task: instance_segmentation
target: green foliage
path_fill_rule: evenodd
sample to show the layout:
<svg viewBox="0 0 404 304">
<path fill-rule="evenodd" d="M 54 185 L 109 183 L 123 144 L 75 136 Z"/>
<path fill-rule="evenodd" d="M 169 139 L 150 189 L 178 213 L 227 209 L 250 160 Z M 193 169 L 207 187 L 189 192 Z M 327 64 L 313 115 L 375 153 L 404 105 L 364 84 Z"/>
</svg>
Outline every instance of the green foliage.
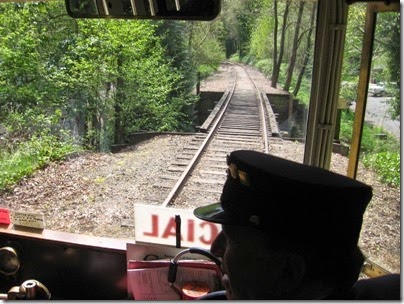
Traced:
<svg viewBox="0 0 404 304">
<path fill-rule="evenodd" d="M 207 78 L 209 76 L 213 74 L 213 73 L 217 70 L 209 65 L 205 65 L 203 64 L 198 67 L 198 72 L 200 73 L 201 79 Z"/>
<path fill-rule="evenodd" d="M 378 173 L 383 182 L 396 186 L 400 186 L 400 143 L 392 136 L 387 133 L 387 139 L 382 139 L 377 135 L 386 133 L 382 128 L 372 127 L 365 123 L 363 130 L 361 145 L 361 158 L 365 166 L 372 168 Z M 350 109 L 342 112 L 340 135 L 341 141 L 351 145 L 352 132 L 354 118 L 354 114 Z"/>
<path fill-rule="evenodd" d="M 391 95 L 393 97 L 387 101 L 390 103 L 390 109 L 389 113 L 392 119 L 397 120 L 399 120 L 401 116 L 401 95 L 400 88 L 396 85 L 392 86 L 387 86 L 387 94 Z"/>
<path fill-rule="evenodd" d="M 268 56 L 271 52 L 271 46 L 273 43 L 272 39 L 273 23 L 273 19 L 268 17 L 267 15 L 261 15 L 256 23 L 256 27 L 253 31 L 251 37 L 251 46 L 250 53 L 259 60 L 265 60 L 265 59 L 269 60 Z"/>
<path fill-rule="evenodd" d="M 16 113 L 11 113 L 3 123 L 8 132 L 8 139 L 2 146 L 0 150 L 0 190 L 4 190 L 13 185 L 22 178 L 30 175 L 37 169 L 46 166 L 49 162 L 60 160 L 75 151 L 80 151 L 80 148 L 74 144 L 73 140 L 64 130 L 59 128 L 59 120 L 61 116 L 61 112 L 57 110 L 53 115 L 48 115 L 38 114 L 31 110 L 22 114 Z"/>
<path fill-rule="evenodd" d="M 235 44 L 239 52 L 232 52 L 231 60 L 252 63 L 262 72 L 268 76 L 272 73 L 272 59 L 277 45 L 278 59 L 281 52 L 281 39 L 283 33 L 286 38 L 277 83 L 282 84 L 286 83 L 285 72 L 292 54 L 292 47 L 293 35 L 296 24 L 299 2 L 291 2 L 288 20 L 283 20 L 282 16 L 288 1 L 268 0 L 258 0 L 257 5 L 261 8 L 255 12 L 254 19 L 242 28 L 246 32 L 251 32 L 250 40 L 243 40 L 250 45 Z M 372 78 L 380 81 L 400 83 L 399 71 L 400 67 L 399 53 L 400 39 L 399 14 L 395 13 L 390 14 L 380 13 L 377 17 L 377 24 L 375 45 L 374 49 Z M 349 6 L 349 12 L 344 53 L 344 63 L 342 73 L 342 82 L 339 93 L 340 97 L 349 102 L 355 101 L 357 97 L 357 87 L 360 64 L 366 9 L 366 3 L 358 3 Z M 309 9 L 309 5 L 306 5 L 300 29 L 299 44 L 294 72 L 302 71 L 302 81 L 295 97 L 303 104 L 309 105 L 311 89 L 311 67 L 313 59 L 311 57 L 305 64 L 304 55 L 311 49 L 305 47 L 311 45 L 307 38 L 311 23 Z M 361 148 L 362 155 L 376 155 L 380 153 L 399 151 L 400 147 L 396 139 L 388 135 L 386 140 L 378 139 L 378 133 L 387 133 L 379 128 L 365 125 L 363 130 Z M 245 6 L 249 2 L 241 3 L 235 0 L 230 3 L 224 1 L 226 7 L 232 7 L 232 11 L 227 18 L 225 24 L 227 33 L 236 40 L 243 36 L 238 30 L 236 22 L 242 22 L 248 17 L 248 11 Z M 340 137 L 343 142 L 350 144 L 352 136 L 353 112 L 349 111 L 343 111 Z M 392 118 L 399 118 L 401 107 L 399 84 L 396 89 L 386 87 L 393 97 L 390 102 L 392 109 Z M 278 29 L 277 41 L 273 41 L 274 37 L 275 18 L 268 18 L 273 12 L 277 3 Z M 293 76 L 289 91 L 298 87 L 297 77 Z M 286 22 L 285 32 L 282 33 L 282 25 Z M 376 164 L 371 166 L 378 170 Z M 243 9 L 243 15 L 239 13 Z"/>
<path fill-rule="evenodd" d="M 229 59 L 231 62 L 241 62 L 238 52 L 236 55 L 236 53 L 232 55 Z"/>
<path fill-rule="evenodd" d="M 397 140 L 382 129 L 365 124 L 363 130 L 361 142 L 361 158 L 365 166 L 372 168 L 378 173 L 382 181 L 392 185 L 399 186 L 400 182 L 400 144 Z M 400 68 L 399 50 L 400 40 L 399 13 L 379 13 L 377 16 L 377 22 L 374 45 L 371 80 L 388 82 L 390 81 L 399 82 L 399 77 L 397 72 Z M 356 4 L 350 6 L 349 11 L 347 31 L 344 54 L 344 62 L 342 76 L 342 81 L 340 91 L 340 98 L 344 98 L 348 101 L 355 101 L 357 97 L 357 89 L 363 34 L 363 29 L 365 21 L 366 4 Z M 354 113 L 349 110 L 342 112 L 341 132 L 340 135 L 341 140 L 350 144 L 352 136 L 352 130 L 354 118 Z M 394 119 L 399 117 L 400 109 L 400 94 L 398 86 L 390 85 L 386 85 L 386 91 L 394 97 L 390 101 L 392 110 L 391 117 Z M 387 134 L 387 139 L 380 139 L 377 134 Z"/>
<path fill-rule="evenodd" d="M 204 27 L 198 23 L 193 23 L 192 38 L 188 27 L 189 23 L 179 22 L 159 22 L 124 20 L 77 20 L 69 18 L 65 12 L 64 4 L 60 2 L 4 4 L 0 6 L 0 21 L 5 26 L 0 27 L 2 56 L 0 63 L 0 118 L 3 119 L 15 113 L 33 117 L 29 111 L 33 108 L 38 115 L 47 115 L 58 109 L 62 114 L 60 119 L 69 123 L 83 139 L 87 148 L 108 149 L 108 144 L 114 141 L 117 133 L 125 134 L 134 130 L 188 130 L 192 120 L 192 103 L 196 100 L 191 92 L 196 80 L 196 73 L 198 66 L 207 67 L 214 71 L 225 56 L 216 36 L 221 27 L 219 22 Z M 17 129 L 25 134 L 33 135 L 30 124 Z M 9 126 L 13 126 L 10 116 Z"/>
<path fill-rule="evenodd" d="M 354 101 L 356 100 L 357 96 L 358 80 L 358 76 L 356 77 L 345 77 L 345 79 L 350 79 L 341 82 L 339 95 L 341 99 L 345 99 L 347 102 Z"/>
<path fill-rule="evenodd" d="M 59 23 L 65 14 L 65 10 L 61 3 L 33 3 L 29 4 L 23 3 L 1 3 L 0 26 L 0 47 L 2 51 L 2 57 L 0 61 L 0 115 L 7 115 L 8 111 L 21 111 L 34 107 L 60 104 L 64 101 L 60 97 L 60 92 L 56 83 L 51 80 L 53 73 L 57 68 L 55 59 L 59 56 L 64 47 L 60 43 L 62 37 L 69 37 L 67 27 Z M 71 19 L 69 20 L 65 17 L 67 24 L 71 23 Z"/>
<path fill-rule="evenodd" d="M 374 154 L 369 154 L 371 155 L 366 154 L 363 158 L 363 162 L 366 167 L 370 167 L 375 169 L 378 173 L 380 177 L 382 182 L 396 187 L 400 186 L 401 165 L 400 158 L 400 153 L 394 153 L 386 151 L 385 152 L 381 152 Z"/>
<path fill-rule="evenodd" d="M 40 136 L 32 136 L 29 140 L 18 145 L 18 147 L 13 152 L 7 152 L 3 150 L 0 154 L 0 191 L 4 190 L 13 185 L 22 178 L 31 175 L 36 169 L 41 168 L 53 161 L 61 160 L 67 155 L 75 151 L 78 151 L 78 148 L 70 143 L 58 141 L 54 135 L 46 134 L 46 132 Z"/>
<path fill-rule="evenodd" d="M 200 72 L 202 78 L 207 76 L 213 71 L 217 70 L 220 64 L 225 58 L 224 48 L 221 42 L 223 34 L 223 25 L 219 19 L 208 23 L 204 22 L 193 22 L 187 24 L 187 32 L 189 39 L 189 44 L 188 49 L 191 56 L 191 66 L 195 66 L 198 72 Z"/>
<path fill-rule="evenodd" d="M 371 82 L 396 83 L 398 87 L 386 91 L 395 97 L 390 101 L 391 107 L 391 115 L 393 119 L 399 118 L 401 110 L 401 100 L 399 91 L 400 83 L 400 54 L 401 38 L 400 25 L 400 13 L 396 12 L 385 12 L 377 14 L 377 18 L 372 60 Z M 342 76 L 341 98 L 345 98 L 352 101 L 356 99 L 356 86 L 358 82 L 363 35 L 365 20 L 366 4 L 361 3 L 349 6 L 348 22 L 344 54 L 344 60 Z M 345 90 L 347 82 L 352 89 L 350 90 Z"/>
<path fill-rule="evenodd" d="M 350 110 L 345 110 L 341 112 L 340 136 L 340 140 L 344 142 L 349 144 L 351 143 L 353 126 L 354 118 L 354 114 L 355 113 Z"/>
<path fill-rule="evenodd" d="M 9 137 L 15 140 L 17 139 L 21 141 L 26 140 L 33 136 L 40 134 L 44 130 L 54 131 L 59 129 L 58 124 L 59 120 L 62 118 L 62 114 L 60 110 L 55 110 L 54 113 L 44 113 L 39 110 L 31 109 L 27 109 L 24 113 L 13 112 L 9 112 L 7 117 L 5 118 L 3 122 L 7 130 Z"/>
<path fill-rule="evenodd" d="M 364 125 L 361 143 L 361 151 L 365 153 L 377 153 L 385 151 L 400 151 L 400 144 L 396 139 L 383 129 L 379 127 L 374 127 L 368 124 L 364 124 Z M 343 111 L 342 112 L 341 118 L 340 139 L 347 144 L 351 144 L 352 133 L 354 118 L 354 112 L 348 109 Z M 387 134 L 387 139 L 379 139 L 379 134 Z"/>
<path fill-rule="evenodd" d="M 384 72 L 384 82 L 388 83 L 386 87 L 388 93 L 394 97 L 389 101 L 391 106 L 391 117 L 394 119 L 399 119 L 401 114 L 401 96 L 400 92 L 401 74 L 401 40 L 400 13 L 396 12 L 390 12 L 388 13 L 378 14 L 376 33 L 377 37 L 382 37 L 382 51 L 386 56 L 386 60 Z"/>
<path fill-rule="evenodd" d="M 122 134 L 142 130 L 169 131 L 190 131 L 192 127 L 193 109 L 197 97 L 192 94 L 197 69 L 214 71 L 225 56 L 217 37 L 221 30 L 221 23 L 193 23 L 192 36 L 188 22 L 159 22 L 124 20 L 76 20 L 67 16 L 63 2 L 45 2 L 41 3 L 1 3 L 0 8 L 0 48 L 2 52 L 0 60 L 0 120 L 7 131 L 8 141 L 1 148 L 1 171 L 0 184 L 2 189 L 11 185 L 51 161 L 57 160 L 78 149 L 71 139 L 73 135 L 76 142 L 86 148 L 107 150 L 116 137 L 116 130 Z"/>
<path fill-rule="evenodd" d="M 356 82 L 359 74 L 360 62 L 362 46 L 363 32 L 365 21 L 366 8 L 366 4 L 362 3 L 357 3 L 357 4 L 349 6 L 348 17 L 348 22 L 346 32 L 346 40 L 344 50 L 344 59 L 342 75 L 342 81 L 350 82 L 354 81 L 353 77 L 356 77 Z"/>
<path fill-rule="evenodd" d="M 268 59 L 261 59 L 263 60 L 259 60 L 255 65 L 263 74 L 267 76 L 267 77 L 271 75 L 272 67 L 272 62 Z"/>
<path fill-rule="evenodd" d="M 249 0 L 226 0 L 222 2 L 222 8 L 223 12 L 222 17 L 224 26 L 224 30 L 226 38 L 226 57 L 228 58 L 236 52 L 237 52 L 239 57 L 242 58 L 249 54 L 250 46 L 250 40 L 251 34 L 255 25 L 255 21 L 257 17 L 257 13 L 260 9 L 262 4 L 261 1 Z"/>
<path fill-rule="evenodd" d="M 183 80 L 181 84 L 184 90 L 191 90 L 195 82 L 195 70 L 188 67 L 192 66 L 193 55 L 188 45 L 187 37 L 189 33 L 188 24 L 187 22 L 175 21 L 169 21 L 165 20 L 158 23 L 154 33 L 161 39 L 161 43 L 165 53 L 164 56 L 170 58 L 172 66 L 180 71 L 183 76 Z"/>
<path fill-rule="evenodd" d="M 302 80 L 302 81 L 299 92 L 297 97 L 298 97 L 300 103 L 306 105 L 306 107 L 308 107 L 310 102 L 311 84 L 311 82 L 309 78 L 305 77 Z"/>
</svg>

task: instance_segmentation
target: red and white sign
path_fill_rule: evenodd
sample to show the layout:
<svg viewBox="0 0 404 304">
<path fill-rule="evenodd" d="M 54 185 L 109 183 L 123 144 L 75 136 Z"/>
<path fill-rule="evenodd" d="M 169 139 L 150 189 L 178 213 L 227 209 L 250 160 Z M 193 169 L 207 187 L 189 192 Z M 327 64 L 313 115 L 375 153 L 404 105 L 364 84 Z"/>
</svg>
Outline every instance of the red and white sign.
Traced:
<svg viewBox="0 0 404 304">
<path fill-rule="evenodd" d="M 176 246 L 176 223 L 175 218 L 178 214 L 181 219 L 181 247 L 200 247 L 209 249 L 213 241 L 221 230 L 221 225 L 201 220 L 197 218 L 193 215 L 193 210 L 176 209 L 159 207 L 147 205 L 135 205 L 135 238 L 137 242 L 145 242 Z"/>
<path fill-rule="evenodd" d="M 0 207 L 0 224 L 3 224 L 7 225 L 11 223 L 10 217 L 10 213 L 9 209 Z"/>
</svg>

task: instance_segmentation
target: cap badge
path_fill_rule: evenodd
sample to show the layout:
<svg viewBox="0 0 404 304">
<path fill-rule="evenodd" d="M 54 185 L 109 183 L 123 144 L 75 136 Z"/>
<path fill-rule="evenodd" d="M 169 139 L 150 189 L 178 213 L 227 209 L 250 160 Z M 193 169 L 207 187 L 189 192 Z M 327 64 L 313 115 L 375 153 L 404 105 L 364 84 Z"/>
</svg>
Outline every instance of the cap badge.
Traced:
<svg viewBox="0 0 404 304">
<path fill-rule="evenodd" d="M 250 183 L 249 178 L 247 173 L 242 171 L 238 170 L 238 174 L 241 184 L 245 185 L 246 186 L 250 186 Z"/>
<path fill-rule="evenodd" d="M 232 163 L 228 165 L 228 168 L 227 173 L 234 179 L 240 178 L 239 179 L 241 184 L 242 184 L 246 186 L 250 186 L 250 182 L 248 174 L 245 172 L 237 169 L 237 166 L 234 164 Z"/>
<path fill-rule="evenodd" d="M 232 178 L 236 179 L 238 177 L 238 173 L 237 166 L 234 164 L 232 163 L 228 165 L 228 169 L 230 174 Z"/>
</svg>

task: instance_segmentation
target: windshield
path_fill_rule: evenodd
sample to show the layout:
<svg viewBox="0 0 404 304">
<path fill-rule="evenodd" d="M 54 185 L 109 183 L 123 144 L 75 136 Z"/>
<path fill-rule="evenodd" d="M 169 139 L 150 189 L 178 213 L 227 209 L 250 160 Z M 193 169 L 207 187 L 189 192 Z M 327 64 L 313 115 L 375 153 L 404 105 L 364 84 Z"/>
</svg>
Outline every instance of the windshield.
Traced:
<svg viewBox="0 0 404 304">
<path fill-rule="evenodd" d="M 215 19 L 207 22 L 190 22 L 167 20 L 75 19 L 69 17 L 62 1 L 31 3 L 0 3 L 0 50 L 0 210 L 30 213 L 43 218 L 45 229 L 106 237 L 135 239 L 135 205 L 146 205 L 160 207 L 180 175 L 179 168 L 186 166 L 185 156 L 195 150 L 196 133 L 204 133 L 203 126 L 227 90 L 233 85 L 235 73 L 248 74 L 271 105 L 279 130 L 270 134 L 269 153 L 303 163 L 308 122 L 315 44 L 317 3 L 312 1 L 223 1 L 221 14 Z M 366 126 L 363 135 L 358 179 L 374 186 L 374 195 L 366 216 L 361 242 L 366 254 L 391 271 L 400 272 L 400 142 L 399 121 L 400 105 L 399 66 L 399 13 L 379 13 L 375 50 L 372 63 L 371 82 L 384 90 L 369 94 Z M 339 96 L 338 117 L 329 169 L 346 176 L 352 134 L 366 6 L 356 3 L 350 7 Z M 222 180 L 218 172 L 218 179 L 202 177 L 199 186 L 211 189 L 209 194 L 190 196 L 171 207 L 192 210 L 195 206 L 219 201 Z M 168 228 L 157 233 L 170 235 L 172 231 Z M 218 170 L 224 174 L 226 167 L 218 163 Z M 225 162 L 225 152 L 218 157 Z"/>
</svg>

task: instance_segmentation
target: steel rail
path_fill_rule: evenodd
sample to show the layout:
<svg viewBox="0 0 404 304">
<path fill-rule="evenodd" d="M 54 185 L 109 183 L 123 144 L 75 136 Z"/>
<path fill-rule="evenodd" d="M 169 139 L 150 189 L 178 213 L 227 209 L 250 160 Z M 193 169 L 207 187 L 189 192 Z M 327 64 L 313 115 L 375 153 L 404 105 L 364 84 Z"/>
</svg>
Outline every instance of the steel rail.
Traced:
<svg viewBox="0 0 404 304">
<path fill-rule="evenodd" d="M 199 147 L 175 184 L 171 189 L 169 193 L 161 205 L 163 207 L 169 206 L 180 194 L 192 172 L 195 168 L 197 163 L 201 160 L 203 153 L 207 151 L 207 148 L 216 134 L 220 133 L 219 129 L 222 125 L 225 116 L 229 108 L 235 92 L 237 84 L 237 73 L 234 69 L 234 77 L 232 87 L 214 121 L 207 135 Z M 237 64 L 238 67 L 242 68 L 251 82 L 255 89 L 256 100 L 258 101 L 258 110 L 261 122 L 260 123 L 262 131 L 260 132 L 263 137 L 264 152 L 268 154 L 269 153 L 268 130 L 268 126 L 266 120 L 266 115 L 264 102 L 260 91 L 257 85 L 251 77 L 247 70 L 242 66 Z"/>
<path fill-rule="evenodd" d="M 269 152 L 268 131 L 267 126 L 267 125 L 265 113 L 264 103 L 261 92 L 260 91 L 258 87 L 245 68 L 241 66 L 245 71 L 249 78 L 253 84 L 256 90 L 257 95 L 260 102 L 260 109 L 262 117 L 261 121 L 262 125 L 264 141 L 264 151 L 267 155 Z"/>
<path fill-rule="evenodd" d="M 219 115 L 208 134 L 185 169 L 172 189 L 164 201 L 161 206 L 166 208 L 170 202 L 178 195 L 179 189 L 183 187 L 187 177 L 193 169 L 200 158 L 203 152 L 210 142 L 217 130 L 225 114 L 227 109 L 235 90 L 236 86 L 237 74 L 235 75 L 232 88 L 229 94 L 227 95 L 226 100 Z"/>
</svg>

